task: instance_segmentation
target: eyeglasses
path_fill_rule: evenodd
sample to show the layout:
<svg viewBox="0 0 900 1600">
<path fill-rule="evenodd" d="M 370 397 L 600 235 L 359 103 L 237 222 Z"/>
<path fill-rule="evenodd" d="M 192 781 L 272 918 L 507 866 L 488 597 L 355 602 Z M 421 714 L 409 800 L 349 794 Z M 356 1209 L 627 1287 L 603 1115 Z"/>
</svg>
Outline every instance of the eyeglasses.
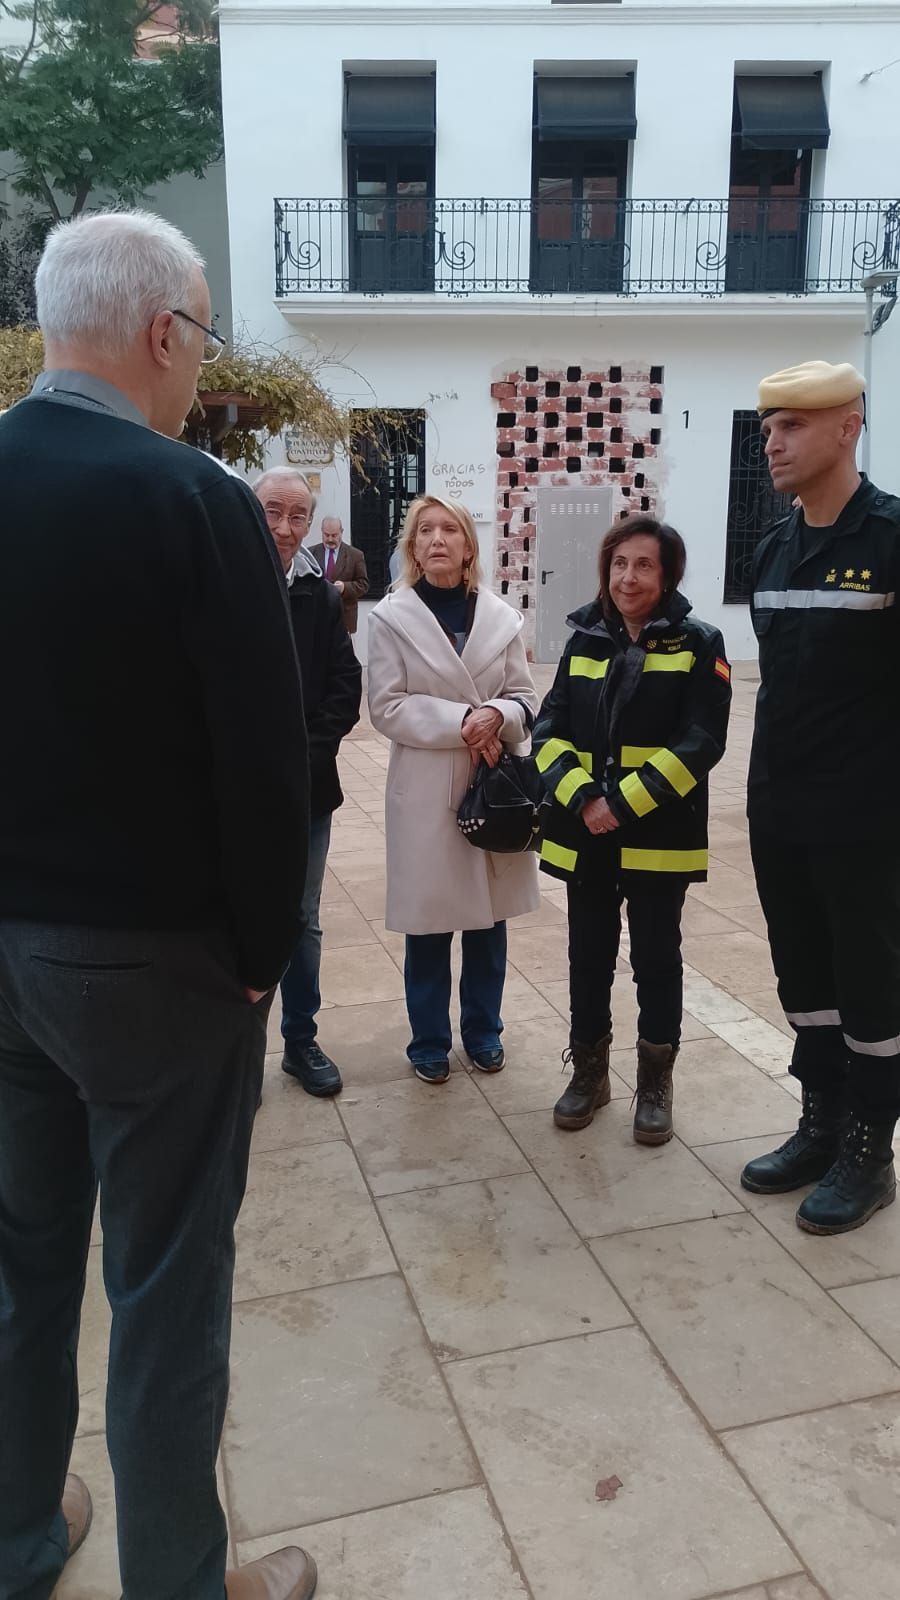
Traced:
<svg viewBox="0 0 900 1600">
<path fill-rule="evenodd" d="M 180 317 L 200 329 L 205 334 L 204 349 L 200 364 L 214 364 L 219 358 L 227 343 L 226 339 L 217 332 L 203 324 L 189 314 L 179 309 L 174 309 L 172 314 Z"/>
<path fill-rule="evenodd" d="M 305 511 L 288 514 L 277 504 L 263 506 L 264 513 L 270 527 L 277 527 L 285 516 L 292 531 L 296 533 L 303 531 L 310 523 L 310 513 Z"/>
</svg>

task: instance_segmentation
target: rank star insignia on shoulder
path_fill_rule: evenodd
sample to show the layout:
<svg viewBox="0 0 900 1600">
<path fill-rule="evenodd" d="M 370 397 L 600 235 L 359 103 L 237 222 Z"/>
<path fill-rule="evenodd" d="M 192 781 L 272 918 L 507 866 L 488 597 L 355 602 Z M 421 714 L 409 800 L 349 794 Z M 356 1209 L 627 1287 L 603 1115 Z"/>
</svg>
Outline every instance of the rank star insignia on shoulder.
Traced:
<svg viewBox="0 0 900 1600">
<path fill-rule="evenodd" d="M 862 580 L 866 581 L 871 580 L 872 574 L 870 569 L 863 569 L 860 574 Z"/>
<path fill-rule="evenodd" d="M 844 574 L 844 578 L 848 580 L 852 580 L 855 576 L 855 569 L 850 568 L 845 570 Z"/>
</svg>

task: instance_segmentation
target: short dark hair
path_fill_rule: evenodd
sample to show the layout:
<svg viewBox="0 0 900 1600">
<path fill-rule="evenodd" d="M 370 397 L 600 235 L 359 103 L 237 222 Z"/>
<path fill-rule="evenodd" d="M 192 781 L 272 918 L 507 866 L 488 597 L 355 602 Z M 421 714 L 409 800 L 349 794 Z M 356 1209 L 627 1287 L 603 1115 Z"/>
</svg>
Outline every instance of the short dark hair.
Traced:
<svg viewBox="0 0 900 1600">
<path fill-rule="evenodd" d="M 619 617 L 618 609 L 610 597 L 610 573 L 613 554 L 623 543 L 635 536 L 646 535 L 654 537 L 659 545 L 664 584 L 663 599 L 667 599 L 678 587 L 684 575 L 686 564 L 686 547 L 680 534 L 672 527 L 647 514 L 635 513 L 620 520 L 609 529 L 601 541 L 598 564 L 600 585 L 598 598 L 607 617 Z"/>
</svg>

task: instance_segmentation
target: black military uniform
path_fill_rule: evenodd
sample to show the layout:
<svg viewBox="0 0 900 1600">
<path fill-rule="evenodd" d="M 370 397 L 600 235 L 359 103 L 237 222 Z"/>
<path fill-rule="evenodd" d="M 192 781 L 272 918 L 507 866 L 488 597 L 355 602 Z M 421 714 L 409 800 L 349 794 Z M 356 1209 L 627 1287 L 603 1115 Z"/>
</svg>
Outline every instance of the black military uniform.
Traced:
<svg viewBox="0 0 900 1600">
<path fill-rule="evenodd" d="M 784 1191 L 824 1177 L 826 1182 L 801 1207 L 797 1221 L 812 1232 L 834 1232 L 858 1225 L 895 1195 L 890 1141 L 900 1109 L 900 835 L 896 805 L 900 787 L 900 616 L 894 599 L 900 591 L 900 499 L 884 494 L 864 478 L 832 527 L 808 527 L 799 506 L 762 541 L 755 557 L 752 585 L 752 620 L 759 642 L 761 681 L 749 776 L 749 809 L 752 855 L 783 1007 L 797 1035 L 791 1070 L 804 1086 L 804 1113 L 798 1134 L 780 1151 L 750 1163 L 743 1175 L 744 1186 L 762 1192 Z"/>
<path fill-rule="evenodd" d="M 681 913 L 688 884 L 707 879 L 707 774 L 723 755 L 731 696 L 729 669 L 720 632 L 692 616 L 689 602 L 678 592 L 665 603 L 666 616 L 650 621 L 634 642 L 621 622 L 606 619 L 598 601 L 582 608 L 567 619 L 573 632 L 532 733 L 536 762 L 552 804 L 543 832 L 541 867 L 568 884 L 571 1045 L 577 1080 L 585 1046 L 607 1058 L 611 1032 L 610 998 L 620 935 L 620 907 L 626 899 L 639 1013 L 639 1074 L 639 1084 L 652 1075 L 653 1061 L 665 1062 L 669 1084 L 680 1037 L 682 1006 Z M 586 801 L 603 796 L 621 825 L 607 835 L 592 835 L 580 816 Z M 634 1129 L 639 1142 L 654 1143 L 672 1135 L 671 1115 L 655 1115 L 639 1106 Z M 583 1127 L 591 1116 L 571 1113 L 565 1095 L 554 1112 L 559 1127 Z"/>
</svg>

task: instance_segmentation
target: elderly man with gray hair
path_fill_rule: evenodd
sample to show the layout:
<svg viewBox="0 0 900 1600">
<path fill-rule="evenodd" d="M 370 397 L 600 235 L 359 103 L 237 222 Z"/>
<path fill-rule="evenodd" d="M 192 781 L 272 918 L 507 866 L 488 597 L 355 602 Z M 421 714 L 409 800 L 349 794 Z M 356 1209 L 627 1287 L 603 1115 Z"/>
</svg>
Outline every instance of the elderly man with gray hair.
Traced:
<svg viewBox="0 0 900 1600">
<path fill-rule="evenodd" d="M 0 680 L 5 686 L 0 800 L 0 1594 L 4 1600 L 49 1600 L 65 1562 L 87 1535 L 92 1509 L 86 1485 L 67 1475 L 78 1413 L 76 1350 L 97 1186 L 101 1195 L 103 1272 L 112 1314 L 106 1437 L 115 1480 L 122 1600 L 310 1600 L 316 1565 L 300 1549 L 285 1550 L 226 1576 L 227 1529 L 216 1487 L 216 1462 L 227 1397 L 234 1236 L 262 1079 L 269 1001 L 293 950 L 306 863 L 308 786 L 303 705 L 281 573 L 259 506 L 246 486 L 205 455 L 175 442 L 194 400 L 199 366 L 219 349 L 200 257 L 179 230 L 144 212 L 94 215 L 53 229 L 36 274 L 47 369 L 30 395 L 0 420 Z"/>
<path fill-rule="evenodd" d="M 302 683 L 309 749 L 310 777 L 309 855 L 306 881 L 300 910 L 302 931 L 281 984 L 284 1071 L 298 1080 L 309 1095 L 331 1097 L 342 1090 L 341 1070 L 317 1043 L 317 1016 L 321 1003 L 319 984 L 322 942 L 320 906 L 334 811 L 344 804 L 336 760 L 341 741 L 359 720 L 363 676 L 344 623 L 337 587 L 324 581 L 322 571 L 311 552 L 303 548 L 317 501 L 307 477 L 296 468 L 281 465 L 265 472 L 254 485 L 287 578 L 290 611 Z"/>
</svg>

